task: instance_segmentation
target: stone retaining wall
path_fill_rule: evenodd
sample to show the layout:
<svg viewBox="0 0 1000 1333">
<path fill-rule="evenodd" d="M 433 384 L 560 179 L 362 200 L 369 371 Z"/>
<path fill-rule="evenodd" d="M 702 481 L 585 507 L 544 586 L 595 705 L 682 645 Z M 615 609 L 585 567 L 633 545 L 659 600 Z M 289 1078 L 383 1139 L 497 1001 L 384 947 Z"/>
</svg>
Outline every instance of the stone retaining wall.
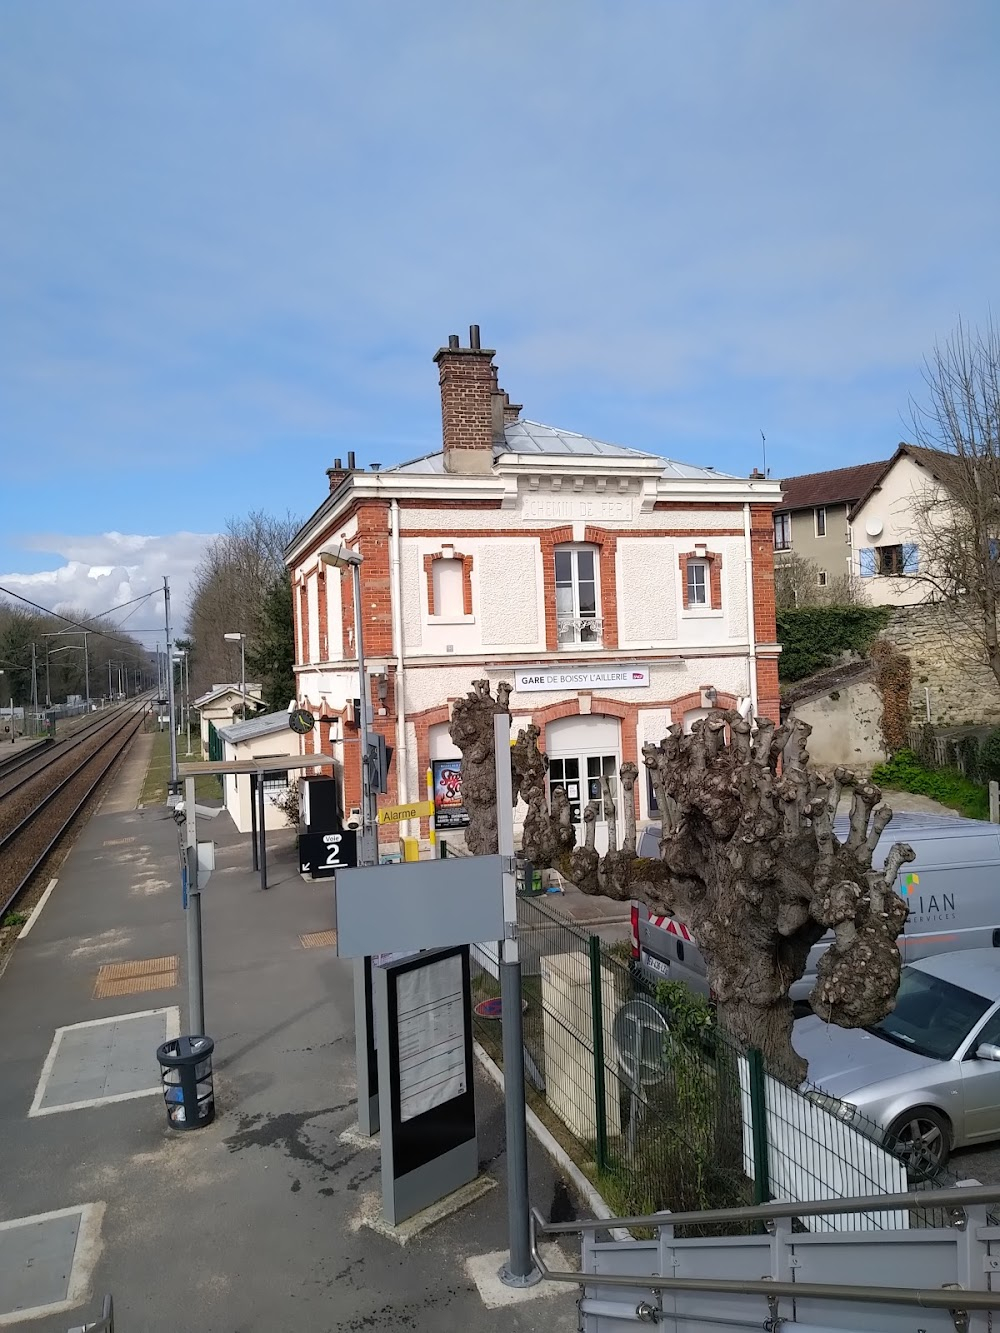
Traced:
<svg viewBox="0 0 1000 1333">
<path fill-rule="evenodd" d="M 948 605 L 940 602 L 894 608 L 884 633 L 885 637 L 910 658 L 912 667 L 911 715 L 914 723 L 921 724 L 927 720 L 927 700 L 929 691 L 930 721 L 936 726 L 963 725 L 971 723 L 1000 722 L 1000 689 L 992 673 L 983 663 L 981 647 Z"/>
</svg>

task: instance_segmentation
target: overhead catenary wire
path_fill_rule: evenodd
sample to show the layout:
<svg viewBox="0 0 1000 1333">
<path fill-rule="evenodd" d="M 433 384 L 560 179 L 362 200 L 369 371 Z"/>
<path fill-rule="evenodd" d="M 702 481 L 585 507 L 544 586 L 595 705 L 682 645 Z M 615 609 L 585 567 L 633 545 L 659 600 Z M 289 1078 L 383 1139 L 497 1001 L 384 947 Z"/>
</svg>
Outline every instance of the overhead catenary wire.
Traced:
<svg viewBox="0 0 1000 1333">
<path fill-rule="evenodd" d="M 86 632 L 119 644 L 126 645 L 139 661 L 140 655 L 147 656 L 149 650 L 144 650 L 141 645 L 137 645 L 134 639 L 126 635 L 116 635 L 79 621 L 43 606 L 1 585 L 0 592 L 21 602 L 42 613 L 73 627 L 81 632 Z M 157 589 L 114 607 L 110 611 L 119 610 L 131 605 L 145 601 L 160 594 L 161 590 Z M 110 612 L 100 612 L 99 616 L 106 615 Z"/>
</svg>

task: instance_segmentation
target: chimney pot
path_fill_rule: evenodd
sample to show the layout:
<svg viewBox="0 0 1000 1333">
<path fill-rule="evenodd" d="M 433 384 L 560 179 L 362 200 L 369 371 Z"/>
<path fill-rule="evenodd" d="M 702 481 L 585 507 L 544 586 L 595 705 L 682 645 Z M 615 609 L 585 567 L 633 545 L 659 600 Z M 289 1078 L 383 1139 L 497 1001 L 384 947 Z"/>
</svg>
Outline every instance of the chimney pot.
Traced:
<svg viewBox="0 0 1000 1333">
<path fill-rule="evenodd" d="M 347 469 L 353 471 L 356 467 L 355 451 L 349 451 L 347 455 Z"/>
<path fill-rule="evenodd" d="M 480 329 L 477 323 L 470 326 L 470 348 L 476 350 L 480 350 Z"/>
<path fill-rule="evenodd" d="M 448 340 L 448 346 L 450 350 L 458 350 L 460 345 L 458 334 L 450 334 Z"/>
<path fill-rule="evenodd" d="M 334 459 L 333 470 L 338 471 L 342 470 L 342 461 L 339 457 Z"/>
</svg>

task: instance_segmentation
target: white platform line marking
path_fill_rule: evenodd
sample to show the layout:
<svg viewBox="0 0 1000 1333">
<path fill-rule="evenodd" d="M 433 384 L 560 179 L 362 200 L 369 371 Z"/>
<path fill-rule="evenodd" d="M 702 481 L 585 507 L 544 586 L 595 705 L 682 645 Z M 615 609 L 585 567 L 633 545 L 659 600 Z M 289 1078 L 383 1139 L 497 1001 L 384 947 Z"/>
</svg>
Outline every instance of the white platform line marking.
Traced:
<svg viewBox="0 0 1000 1333">
<path fill-rule="evenodd" d="M 159 1083 L 155 1087 L 47 1107 L 41 1106 L 65 1032 L 147 1017 L 163 1016 L 165 1020 L 165 1038 L 170 1041 L 180 1035 L 180 1011 L 178 1005 L 163 1008 L 112 1016 L 102 1019 L 90 1020 L 56 1029 L 52 1043 L 43 1065 L 28 1116 L 34 1117 L 118 1102 L 151 1095 L 163 1091 Z"/>
<path fill-rule="evenodd" d="M 101 1230 L 106 1204 L 101 1201 L 51 1211 L 46 1213 L 0 1222 L 0 1231 L 14 1229 L 71 1216 L 78 1215 L 80 1220 L 65 1300 L 40 1306 L 20 1309 L 0 1314 L 0 1327 L 67 1311 L 83 1303 L 90 1295 L 92 1276 L 102 1251 Z"/>
<path fill-rule="evenodd" d="M 28 919 L 18 936 L 18 940 L 24 939 L 29 933 L 39 916 L 49 897 L 58 881 L 57 877 L 50 880 L 50 881 L 38 902 L 30 914 Z"/>
</svg>

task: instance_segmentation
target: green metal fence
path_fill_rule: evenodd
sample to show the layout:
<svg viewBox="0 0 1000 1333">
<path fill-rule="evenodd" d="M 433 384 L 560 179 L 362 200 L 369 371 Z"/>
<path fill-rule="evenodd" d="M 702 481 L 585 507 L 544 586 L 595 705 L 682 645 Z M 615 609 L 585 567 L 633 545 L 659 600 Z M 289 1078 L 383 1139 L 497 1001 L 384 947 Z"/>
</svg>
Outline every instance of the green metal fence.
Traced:
<svg viewBox="0 0 1000 1333">
<path fill-rule="evenodd" d="M 907 1188 L 907 1172 L 876 1125 L 845 1121 L 821 1090 L 789 1088 L 767 1074 L 759 1052 L 742 1049 L 717 1028 L 677 1008 L 678 992 L 647 983 L 620 952 L 568 922 L 542 898 L 518 898 L 519 935 L 523 978 L 525 1073 L 531 1103 L 596 1184 L 616 1215 L 734 1206 L 777 1198 L 790 1201 L 887 1193 Z M 886 1214 L 808 1220 L 814 1230 L 862 1226 L 870 1229 L 931 1224 L 935 1218 Z M 500 992 L 492 958 L 479 953 L 474 984 L 476 1000 L 495 998 Z M 499 1062 L 500 1028 L 497 1020 L 476 1016 L 476 1036 Z M 925 1170 L 908 1184 L 946 1184 L 944 1175 Z"/>
</svg>

